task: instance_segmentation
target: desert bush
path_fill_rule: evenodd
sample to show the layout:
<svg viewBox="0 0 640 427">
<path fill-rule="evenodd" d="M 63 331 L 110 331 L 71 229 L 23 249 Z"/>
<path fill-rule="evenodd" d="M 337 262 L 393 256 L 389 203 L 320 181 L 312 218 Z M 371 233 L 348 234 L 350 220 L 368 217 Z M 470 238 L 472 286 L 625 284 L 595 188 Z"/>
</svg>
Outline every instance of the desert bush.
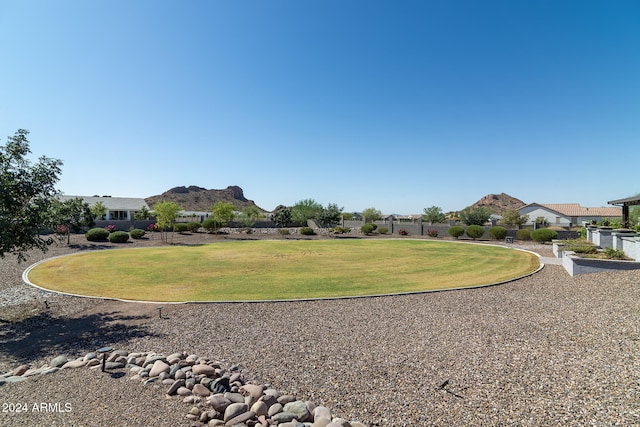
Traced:
<svg viewBox="0 0 640 427">
<path fill-rule="evenodd" d="M 126 243 L 129 239 L 129 235 L 127 232 L 121 231 L 115 231 L 110 234 L 108 238 L 111 243 Z"/>
<path fill-rule="evenodd" d="M 110 232 L 102 228 L 92 228 L 85 233 L 85 236 L 88 241 L 105 241 L 108 239 Z"/>
<path fill-rule="evenodd" d="M 131 229 L 129 233 L 132 239 L 140 239 L 145 235 L 145 231 L 141 229 Z"/>
<path fill-rule="evenodd" d="M 198 232 L 201 226 L 200 222 L 196 222 L 195 221 L 187 223 L 187 227 L 190 232 Z"/>
<path fill-rule="evenodd" d="M 458 238 L 464 234 L 465 230 L 463 226 L 453 226 L 449 227 L 448 232 L 449 236 L 453 237 L 457 239 Z"/>
<path fill-rule="evenodd" d="M 610 248 L 606 248 L 603 252 L 605 256 L 609 259 L 623 260 L 627 258 L 626 254 L 621 250 L 617 249 Z"/>
<path fill-rule="evenodd" d="M 290 234 L 290 230 L 287 228 L 279 228 L 278 231 L 279 234 L 284 235 L 288 235 Z"/>
<path fill-rule="evenodd" d="M 312 228 L 308 227 L 302 227 L 299 229 L 299 233 L 303 235 L 314 235 L 316 234 Z"/>
<path fill-rule="evenodd" d="M 533 240 L 540 243 L 549 242 L 557 238 L 557 232 L 548 228 L 544 228 L 531 231 L 530 235 Z"/>
<path fill-rule="evenodd" d="M 336 227 L 334 227 L 332 231 L 337 234 L 345 234 L 350 232 L 352 230 L 348 227 L 344 227 L 338 226 Z"/>
<path fill-rule="evenodd" d="M 427 229 L 427 235 L 430 237 L 434 237 L 432 238 L 438 237 L 439 233 L 437 229 Z"/>
<path fill-rule="evenodd" d="M 531 231 L 532 230 L 526 229 L 521 229 L 516 232 L 516 239 L 521 240 L 531 240 L 531 235 L 530 237 Z"/>
<path fill-rule="evenodd" d="M 202 222 L 201 226 L 208 232 L 214 232 L 218 227 L 217 223 L 216 222 L 213 218 L 207 218 Z"/>
<path fill-rule="evenodd" d="M 466 232 L 467 236 L 475 240 L 475 239 L 479 238 L 483 236 L 485 231 L 483 226 L 477 225 L 473 224 L 475 225 L 469 225 L 466 229 L 465 233 Z"/>
<path fill-rule="evenodd" d="M 380 227 L 378 231 L 381 234 L 387 234 L 389 231 L 390 230 L 386 227 Z"/>
<path fill-rule="evenodd" d="M 186 232 L 189 231 L 189 227 L 187 223 L 175 223 L 173 226 L 173 231 L 180 233 Z"/>
<path fill-rule="evenodd" d="M 507 232 L 506 228 L 499 226 L 494 226 L 489 229 L 489 234 L 493 239 L 498 240 L 502 240 L 506 238 Z"/>
<path fill-rule="evenodd" d="M 365 234 L 370 234 L 374 231 L 376 227 L 375 224 L 369 223 L 365 223 L 361 228 L 361 232 Z"/>
<path fill-rule="evenodd" d="M 568 251 L 572 251 L 576 253 L 583 254 L 594 254 L 598 252 L 597 248 L 593 245 L 587 244 L 573 244 L 566 247 L 567 252 Z"/>
</svg>

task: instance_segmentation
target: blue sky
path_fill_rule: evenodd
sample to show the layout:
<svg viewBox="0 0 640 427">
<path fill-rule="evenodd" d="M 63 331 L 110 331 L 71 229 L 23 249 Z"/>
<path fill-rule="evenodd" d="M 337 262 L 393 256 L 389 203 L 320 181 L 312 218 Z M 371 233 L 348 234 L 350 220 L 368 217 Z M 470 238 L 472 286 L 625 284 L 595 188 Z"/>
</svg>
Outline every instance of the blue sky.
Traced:
<svg viewBox="0 0 640 427">
<path fill-rule="evenodd" d="M 579 203 L 585 206 L 603 206 L 610 200 L 640 194 L 640 176 L 637 165 L 640 149 L 640 1 L 361 1 L 353 0 L 327 1 L 74 1 L 0 0 L 0 144 L 21 127 L 29 130 L 33 157 L 44 155 L 64 160 L 59 189 L 66 194 L 147 197 L 184 184 L 218 189 L 239 184 L 247 197 L 268 210 L 311 197 L 322 204 L 335 203 L 351 212 L 374 207 L 385 213 L 420 213 L 426 207 L 436 205 L 446 211 L 463 209 L 487 194 L 504 192 L 528 203 Z"/>
</svg>

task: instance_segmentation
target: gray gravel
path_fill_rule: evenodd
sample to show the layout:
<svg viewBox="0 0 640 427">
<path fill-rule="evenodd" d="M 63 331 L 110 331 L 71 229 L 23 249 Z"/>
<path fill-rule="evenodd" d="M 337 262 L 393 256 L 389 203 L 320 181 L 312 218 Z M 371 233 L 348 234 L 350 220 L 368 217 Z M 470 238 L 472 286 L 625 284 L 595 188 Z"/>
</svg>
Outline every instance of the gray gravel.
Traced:
<svg viewBox="0 0 640 427">
<path fill-rule="evenodd" d="M 0 261 L 0 290 L 3 314 L 15 306 L 23 307 L 25 321 L 0 324 L 0 373 L 24 363 L 43 364 L 61 353 L 79 356 L 104 344 L 132 351 L 152 351 L 167 354 L 182 350 L 239 365 L 246 378 L 331 408 L 335 415 L 373 425 L 390 426 L 453 425 L 640 425 L 640 272 L 601 273 L 571 277 L 560 266 L 549 265 L 533 276 L 494 287 L 416 295 L 328 301 L 263 303 L 165 305 L 162 319 L 158 318 L 156 306 L 48 295 L 21 285 L 21 267 L 9 258 Z M 30 407 L 26 413 L 0 413 L 0 425 L 153 425 L 162 426 L 189 425 L 184 417 L 190 406 L 173 399 L 165 399 L 163 391 L 86 369 L 67 370 L 0 387 L 0 410 L 4 404 L 24 402 Z M 73 410 L 62 413 L 42 413 L 31 410 L 35 402 L 68 402 Z M 37 336 L 37 328 L 54 325 L 66 340 Z M 551 253 L 548 246 L 528 245 L 545 257 Z M 78 336 L 65 336 L 65 327 L 79 332 Z M 46 256 L 70 251 L 62 246 Z M 48 299 L 49 309 L 43 308 L 43 298 Z M 25 300 L 15 289 L 25 290 Z"/>
</svg>

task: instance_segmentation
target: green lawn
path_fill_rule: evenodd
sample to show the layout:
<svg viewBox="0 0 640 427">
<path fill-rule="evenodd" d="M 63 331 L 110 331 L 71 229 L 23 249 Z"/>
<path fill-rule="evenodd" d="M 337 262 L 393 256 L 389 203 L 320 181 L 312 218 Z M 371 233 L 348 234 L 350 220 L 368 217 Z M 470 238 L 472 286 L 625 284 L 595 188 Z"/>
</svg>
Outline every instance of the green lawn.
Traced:
<svg viewBox="0 0 640 427">
<path fill-rule="evenodd" d="M 35 266 L 27 275 L 31 282 L 47 289 L 92 296 L 152 301 L 232 301 L 316 298 L 383 294 L 475 286 L 499 282 L 529 274 L 539 267 L 538 257 L 530 253 L 494 246 L 420 240 L 322 240 L 304 241 L 286 240 L 230 241 L 197 246 L 179 246 L 97 251 L 52 259 Z"/>
</svg>

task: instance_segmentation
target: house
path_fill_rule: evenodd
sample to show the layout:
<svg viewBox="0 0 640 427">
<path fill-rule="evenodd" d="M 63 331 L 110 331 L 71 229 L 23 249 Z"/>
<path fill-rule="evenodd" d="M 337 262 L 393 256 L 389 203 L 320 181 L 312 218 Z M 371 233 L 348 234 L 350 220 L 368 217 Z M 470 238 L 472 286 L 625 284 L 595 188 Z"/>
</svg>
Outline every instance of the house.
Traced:
<svg viewBox="0 0 640 427">
<path fill-rule="evenodd" d="M 86 196 L 71 196 L 63 195 L 58 198 L 62 201 L 76 198 L 80 198 L 91 207 L 100 201 L 106 207 L 107 211 L 106 215 L 104 219 L 108 221 L 133 221 L 135 214 L 145 208 L 149 210 L 148 206 L 143 198 L 129 198 L 121 197 L 101 196 L 103 197 L 95 196 L 88 197 Z"/>
<path fill-rule="evenodd" d="M 599 221 L 605 219 L 622 220 L 622 209 L 618 207 L 582 207 L 579 203 L 556 204 L 548 204 L 530 203 L 520 208 L 518 211 L 520 215 L 528 215 L 527 225 L 535 223 L 537 218 L 544 218 L 547 224 L 552 225 L 566 227 L 581 225 L 586 222 Z"/>
</svg>

